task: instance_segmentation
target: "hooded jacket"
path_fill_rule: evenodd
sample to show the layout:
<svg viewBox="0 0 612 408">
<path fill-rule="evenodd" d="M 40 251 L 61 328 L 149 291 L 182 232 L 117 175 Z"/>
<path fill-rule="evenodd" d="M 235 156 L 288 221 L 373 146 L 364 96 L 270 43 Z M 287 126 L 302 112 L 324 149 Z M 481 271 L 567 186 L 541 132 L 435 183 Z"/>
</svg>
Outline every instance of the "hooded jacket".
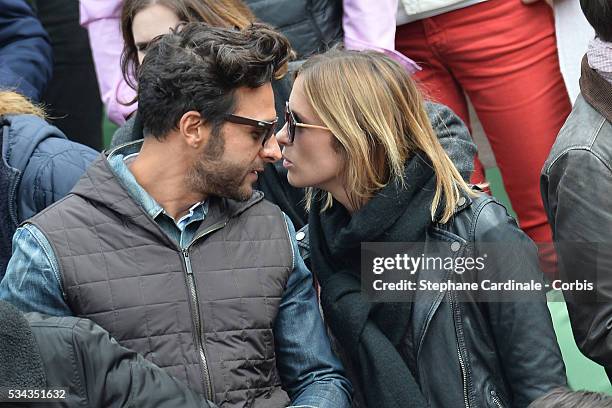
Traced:
<svg viewBox="0 0 612 408">
<path fill-rule="evenodd" d="M 0 117 L 0 143 L 2 160 L 0 164 L 0 223 L 0 279 L 4 276 L 7 264 L 11 254 L 11 239 L 19 223 L 29 218 L 67 194 L 72 188 L 98 153 L 89 147 L 70 141 L 60 130 L 35 115 L 15 115 Z"/>
</svg>

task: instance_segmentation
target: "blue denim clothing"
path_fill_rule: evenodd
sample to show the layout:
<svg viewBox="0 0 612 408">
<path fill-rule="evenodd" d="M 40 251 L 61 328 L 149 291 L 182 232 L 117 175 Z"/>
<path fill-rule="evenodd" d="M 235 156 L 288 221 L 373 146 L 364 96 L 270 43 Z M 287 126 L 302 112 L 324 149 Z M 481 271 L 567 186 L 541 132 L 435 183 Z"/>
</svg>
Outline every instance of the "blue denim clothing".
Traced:
<svg viewBox="0 0 612 408">
<path fill-rule="evenodd" d="M 310 272 L 299 254 L 294 226 L 285 215 L 287 226 L 292 242 L 294 265 L 280 304 L 274 330 L 278 369 L 285 389 L 295 406 L 334 407 L 349 407 L 352 393 L 351 385 L 343 375 L 343 368 L 332 350 L 319 310 Z M 73 314 L 64 299 L 57 261 L 50 244 L 41 231 L 31 224 L 26 224 L 17 230 L 13 238 L 13 255 L 9 263 L 5 277 L 0 284 L 0 298 L 13 304 L 24 312 L 38 312 L 51 315 L 64 316 Z M 124 161 L 131 159 L 129 155 L 117 153 L 109 155 L 109 162 L 112 170 L 130 194 L 170 237 L 184 247 L 188 246 L 196 230 L 207 214 L 208 202 L 198 203 L 190 209 L 189 213 L 176 222 L 164 212 L 163 208 L 137 183 Z"/>
</svg>

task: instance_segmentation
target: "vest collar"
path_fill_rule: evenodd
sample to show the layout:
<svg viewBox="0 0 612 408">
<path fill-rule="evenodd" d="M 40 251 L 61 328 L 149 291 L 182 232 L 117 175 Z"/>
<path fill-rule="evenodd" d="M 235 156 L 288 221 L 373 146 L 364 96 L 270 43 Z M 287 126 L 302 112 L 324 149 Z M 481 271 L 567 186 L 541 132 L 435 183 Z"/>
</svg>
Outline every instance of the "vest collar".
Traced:
<svg viewBox="0 0 612 408">
<path fill-rule="evenodd" d="M 139 140 L 121 145 L 99 156 L 90 166 L 71 192 L 93 202 L 97 202 L 129 219 L 134 220 L 145 215 L 153 225 L 149 225 L 149 230 L 159 232 L 159 228 L 145 210 L 132 197 L 114 173 L 108 161 L 108 157 L 120 150 L 127 154 L 139 151 L 143 140 Z M 242 202 L 222 197 L 209 196 L 209 213 L 199 228 L 196 237 L 200 232 L 220 223 L 226 224 L 231 217 L 236 217 L 263 199 L 263 193 L 254 189 L 252 196 L 246 201 Z"/>
</svg>

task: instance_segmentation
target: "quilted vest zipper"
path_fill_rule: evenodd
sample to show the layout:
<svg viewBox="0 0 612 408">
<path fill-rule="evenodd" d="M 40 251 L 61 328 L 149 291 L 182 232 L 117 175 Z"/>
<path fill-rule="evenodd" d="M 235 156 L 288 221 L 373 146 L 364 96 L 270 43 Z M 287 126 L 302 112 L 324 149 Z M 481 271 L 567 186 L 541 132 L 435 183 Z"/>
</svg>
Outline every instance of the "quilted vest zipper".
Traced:
<svg viewBox="0 0 612 408">
<path fill-rule="evenodd" d="M 200 314 L 198 296 L 190 258 L 189 249 L 196 241 L 204 236 L 224 227 L 227 222 L 226 221 L 215 224 L 194 238 L 187 248 L 181 249 L 181 251 L 186 271 L 186 281 L 190 295 L 191 311 L 191 316 L 195 333 L 194 337 L 199 356 L 201 372 L 204 384 L 204 388 L 206 397 L 209 401 L 214 401 L 214 393 L 213 386 L 206 354 L 205 345 L 202 336 L 202 318 Z"/>
</svg>

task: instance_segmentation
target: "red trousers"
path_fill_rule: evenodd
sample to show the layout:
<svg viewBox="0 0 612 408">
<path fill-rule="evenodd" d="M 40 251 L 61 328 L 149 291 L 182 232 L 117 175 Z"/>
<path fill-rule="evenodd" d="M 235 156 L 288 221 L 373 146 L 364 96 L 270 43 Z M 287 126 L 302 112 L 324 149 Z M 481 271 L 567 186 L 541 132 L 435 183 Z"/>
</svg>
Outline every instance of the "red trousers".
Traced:
<svg viewBox="0 0 612 408">
<path fill-rule="evenodd" d="M 527 6 L 519 0 L 490 0 L 472 6 L 397 27 L 396 49 L 416 61 L 424 69 L 415 75 L 427 97 L 451 107 L 469 127 L 468 109 L 464 93 L 468 95 L 475 109 L 490 143 L 508 194 L 522 229 L 536 242 L 552 242 L 551 233 L 541 199 L 539 187 L 539 175 L 557 134 L 572 109 L 559 67 L 552 10 L 544 1 Z M 476 158 L 474 182 L 484 182 L 484 170 Z"/>
</svg>

